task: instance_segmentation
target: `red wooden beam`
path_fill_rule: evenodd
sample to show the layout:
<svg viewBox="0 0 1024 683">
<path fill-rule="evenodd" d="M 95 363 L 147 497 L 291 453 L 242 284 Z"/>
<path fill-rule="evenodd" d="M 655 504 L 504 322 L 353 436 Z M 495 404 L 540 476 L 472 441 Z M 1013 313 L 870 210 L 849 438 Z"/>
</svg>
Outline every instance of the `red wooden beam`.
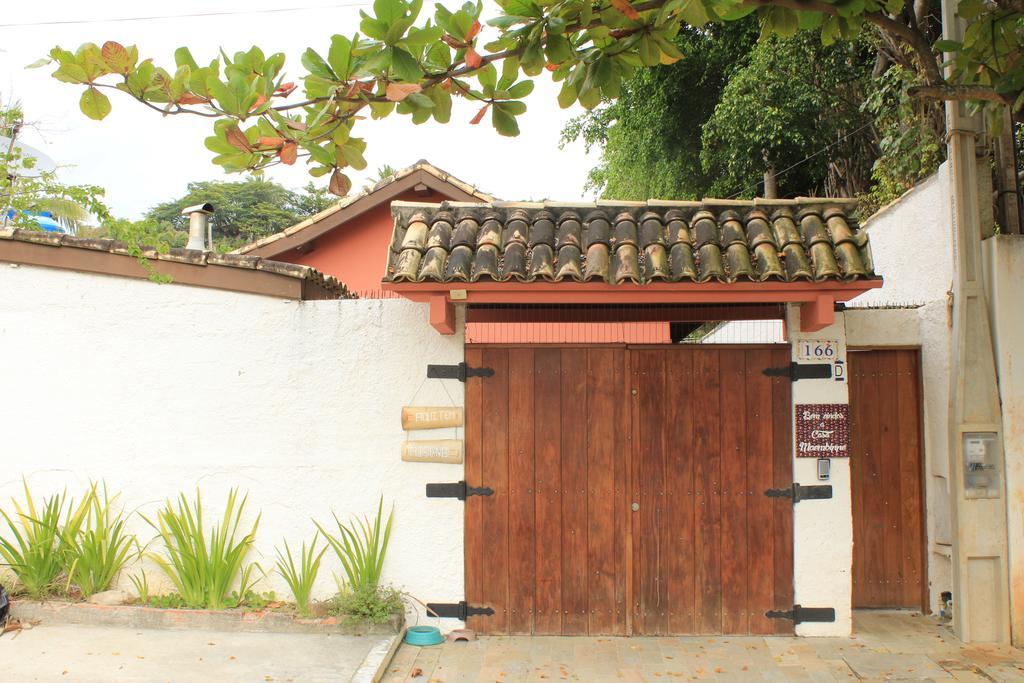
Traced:
<svg viewBox="0 0 1024 683">
<path fill-rule="evenodd" d="M 430 323 L 444 334 L 454 334 L 454 303 L 472 304 L 552 304 L 597 305 L 707 304 L 711 305 L 793 303 L 802 304 L 802 328 L 806 331 L 819 330 L 834 321 L 834 303 L 848 301 L 865 292 L 883 286 L 882 278 L 868 280 L 811 282 L 740 282 L 676 283 L 656 282 L 643 285 L 629 284 L 612 285 L 602 282 L 505 282 L 483 281 L 470 283 L 406 282 L 383 282 L 382 288 L 415 301 L 429 302 L 431 306 Z M 588 316 L 576 320 L 586 322 Z"/>
<path fill-rule="evenodd" d="M 783 319 L 784 312 L 780 304 L 767 304 L 687 305 L 660 305 L 646 306 L 638 304 L 581 306 L 577 305 L 549 306 L 504 307 L 499 305 L 472 305 L 467 308 L 466 322 L 477 323 L 561 323 L 584 322 L 701 322 L 725 320 L 760 320 Z"/>
<path fill-rule="evenodd" d="M 441 335 L 452 335 L 456 333 L 455 312 L 455 306 L 443 295 L 435 295 L 430 297 L 430 302 L 429 317 L 430 323 Z"/>
<path fill-rule="evenodd" d="M 812 300 L 801 305 L 800 311 L 801 331 L 806 332 L 812 332 L 820 330 L 832 324 L 835 319 L 834 311 L 835 303 L 833 296 L 826 294 L 817 296 Z"/>
</svg>

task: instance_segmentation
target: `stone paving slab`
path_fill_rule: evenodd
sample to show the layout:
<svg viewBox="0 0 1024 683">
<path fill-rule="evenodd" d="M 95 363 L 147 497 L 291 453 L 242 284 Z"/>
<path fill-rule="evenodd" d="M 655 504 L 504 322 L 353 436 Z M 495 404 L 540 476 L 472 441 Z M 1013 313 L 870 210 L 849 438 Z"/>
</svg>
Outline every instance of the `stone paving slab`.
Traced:
<svg viewBox="0 0 1024 683">
<path fill-rule="evenodd" d="M 903 611 L 868 611 L 855 614 L 855 634 L 852 638 L 712 637 L 611 638 L 607 637 L 486 637 L 471 643 L 448 643 L 430 648 L 401 647 L 384 674 L 383 683 L 551 683 L 570 680 L 591 683 L 660 683 L 679 680 L 746 681 L 808 681 L 895 680 L 1024 681 L 1024 650 L 990 645 L 964 645 L 955 638 L 948 626 L 933 618 Z"/>
<path fill-rule="evenodd" d="M 363 664 L 368 654 L 384 640 L 390 642 L 395 636 L 351 636 L 332 634 L 242 633 L 171 631 L 144 629 L 139 630 L 92 626 L 48 626 L 44 625 L 0 637 L 0 680 L 13 683 L 74 681 L 92 683 L 189 683 L 207 681 L 222 683 L 234 682 L 321 683 L 350 681 Z"/>
</svg>

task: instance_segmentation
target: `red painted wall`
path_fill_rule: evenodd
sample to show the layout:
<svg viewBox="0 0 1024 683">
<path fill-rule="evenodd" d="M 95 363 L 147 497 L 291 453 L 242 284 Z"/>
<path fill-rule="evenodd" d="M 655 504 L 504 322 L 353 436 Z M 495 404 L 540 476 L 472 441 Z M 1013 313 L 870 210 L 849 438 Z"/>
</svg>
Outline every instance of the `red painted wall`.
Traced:
<svg viewBox="0 0 1024 683">
<path fill-rule="evenodd" d="M 381 204 L 316 239 L 314 249 L 309 252 L 301 253 L 293 249 L 272 258 L 276 260 L 310 266 L 326 274 L 335 276 L 362 298 L 377 298 L 391 295 L 381 290 L 381 280 L 384 274 L 393 226 L 390 204 Z M 438 203 L 452 198 L 433 191 L 425 194 L 410 191 L 396 198 L 400 200 Z"/>
</svg>

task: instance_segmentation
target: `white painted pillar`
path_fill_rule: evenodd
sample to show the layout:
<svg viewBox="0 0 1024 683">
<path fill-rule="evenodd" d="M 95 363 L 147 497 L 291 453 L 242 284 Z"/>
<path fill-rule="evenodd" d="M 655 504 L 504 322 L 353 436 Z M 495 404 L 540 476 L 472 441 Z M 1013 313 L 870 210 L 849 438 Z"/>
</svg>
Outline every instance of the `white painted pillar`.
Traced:
<svg viewBox="0 0 1024 683">
<path fill-rule="evenodd" d="M 816 457 L 797 457 L 796 411 L 800 405 L 838 404 L 849 406 L 849 396 L 846 371 L 846 340 L 844 314 L 837 311 L 833 325 L 819 331 L 806 333 L 800 331 L 800 307 L 790 304 L 787 313 L 787 327 L 793 361 L 833 364 L 833 377 L 825 379 L 802 379 L 792 384 L 794 461 L 794 482 L 804 485 L 831 484 L 834 498 L 822 500 L 805 500 L 794 505 L 794 602 L 804 607 L 833 607 L 837 617 L 834 623 L 803 623 L 796 626 L 796 634 L 802 636 L 849 636 L 852 632 L 852 565 L 853 531 L 850 467 L 847 446 L 847 457 L 830 457 L 830 480 L 818 480 Z M 836 355 L 818 360 L 809 360 L 801 356 L 802 341 L 827 341 L 834 345 Z"/>
</svg>

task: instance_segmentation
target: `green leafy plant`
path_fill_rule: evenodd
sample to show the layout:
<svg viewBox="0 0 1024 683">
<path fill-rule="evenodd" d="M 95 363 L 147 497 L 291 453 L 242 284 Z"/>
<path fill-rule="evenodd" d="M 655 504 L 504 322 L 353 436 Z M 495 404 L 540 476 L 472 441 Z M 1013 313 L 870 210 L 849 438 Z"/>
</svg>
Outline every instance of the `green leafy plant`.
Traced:
<svg viewBox="0 0 1024 683">
<path fill-rule="evenodd" d="M 243 594 L 237 591 L 233 591 L 227 602 L 226 606 L 230 608 L 244 607 L 259 610 L 264 609 L 278 601 L 274 591 L 260 592 L 251 589 L 247 589 Z"/>
<path fill-rule="evenodd" d="M 335 516 L 338 533 L 334 536 L 316 521 L 316 525 L 340 560 L 347 580 L 347 586 L 353 590 L 365 587 L 375 587 L 379 585 L 384 561 L 390 538 L 393 518 L 393 507 L 385 522 L 383 512 L 383 497 L 379 501 L 378 510 L 372 522 L 368 517 L 354 520 L 348 524 L 344 524 Z"/>
<path fill-rule="evenodd" d="M 129 579 L 135 588 L 139 598 L 139 602 L 144 605 L 149 603 L 150 599 L 150 592 L 148 578 L 144 570 L 140 570 L 139 576 L 133 575 L 129 576 Z"/>
<path fill-rule="evenodd" d="M 0 559 L 10 567 L 21 587 L 30 597 L 38 598 L 55 589 L 58 578 L 64 568 L 65 545 L 62 541 L 62 527 L 74 531 L 80 527 L 88 507 L 88 499 L 76 506 L 67 498 L 66 493 L 56 494 L 45 499 L 38 507 L 27 484 L 23 479 L 25 498 L 24 505 L 12 499 L 15 512 L 13 517 L 4 511 L 0 512 L 7 526 L 7 533 L 0 537 Z"/>
<path fill-rule="evenodd" d="M 347 588 L 335 596 L 331 611 L 354 621 L 374 623 L 383 623 L 388 621 L 392 615 L 403 610 L 402 595 L 396 588 L 381 586 L 362 586 L 357 588 Z"/>
<path fill-rule="evenodd" d="M 229 172 L 257 171 L 280 164 L 291 165 L 304 156 L 313 177 L 327 177 L 329 191 L 343 196 L 353 186 L 348 171 L 366 169 L 366 141 L 352 134 L 358 123 L 395 114 L 408 116 L 413 124 L 451 121 L 454 99 L 464 98 L 477 111 L 469 123 L 478 124 L 486 114 L 499 135 L 516 135 L 535 78 L 546 70 L 561 87 L 557 100 L 564 109 L 578 102 L 587 110 L 619 95 L 624 81 L 641 68 L 651 68 L 688 58 L 673 42 L 686 27 L 701 30 L 710 24 L 737 21 L 755 13 L 763 35 L 790 38 L 802 30 L 817 30 L 824 45 L 853 40 L 868 26 L 885 42 L 883 65 L 896 61 L 917 72 L 921 82 L 906 91 L 916 98 L 943 101 L 967 101 L 994 111 L 1007 105 L 1018 122 L 1024 120 L 1024 83 L 1020 67 L 1024 47 L 1020 1 L 959 0 L 955 19 L 964 26 L 963 40 L 938 40 L 933 3 L 883 0 L 616 0 L 545 2 L 502 0 L 487 9 L 496 16 L 484 17 L 484 2 L 468 2 L 450 9 L 436 3 L 432 17 L 424 17 L 422 0 L 377 0 L 362 15 L 358 32 L 332 36 L 326 50 L 305 49 L 298 75 L 287 75 L 284 53 L 268 54 L 259 47 L 198 61 L 186 46 L 175 51 L 173 63 L 159 65 L 133 45 L 84 43 L 73 52 L 57 46 L 33 66 L 54 65 L 53 77 L 81 90 L 80 108 L 87 117 L 101 121 L 112 109 L 106 93 L 115 91 L 167 116 L 184 115 L 213 119 L 212 134 L 204 140 L 214 162 Z"/>
<path fill-rule="evenodd" d="M 284 553 L 278 547 L 277 554 L 276 571 L 286 582 L 295 599 L 297 611 L 303 616 L 310 616 L 309 607 L 311 593 L 318 574 L 322 558 L 329 546 L 326 545 L 317 552 L 317 545 L 320 534 L 316 534 L 307 549 L 307 544 L 303 542 L 299 551 L 299 561 L 297 565 L 287 540 L 284 540 Z"/>
<path fill-rule="evenodd" d="M 253 587 L 253 572 L 260 566 L 245 561 L 253 546 L 260 519 L 259 514 L 248 532 L 239 536 L 239 530 L 248 496 L 239 497 L 237 488 L 230 491 L 223 516 L 208 532 L 204 524 L 201 495 L 197 488 L 195 500 L 190 502 L 182 492 L 175 504 L 169 500 L 157 514 L 156 521 L 143 517 L 155 529 L 164 546 L 165 555 L 150 553 L 150 557 L 170 579 L 186 606 L 222 609 L 228 605 L 233 585 L 238 586 L 237 592 L 243 595 Z"/>
<path fill-rule="evenodd" d="M 79 519 L 70 516 L 60 531 L 61 555 L 68 584 L 77 586 L 83 598 L 108 589 L 130 558 L 136 538 L 125 529 L 127 517 L 123 510 L 116 507 L 120 494 L 110 496 L 104 483 L 102 496 L 94 483 L 83 500 L 85 514 Z"/>
</svg>

